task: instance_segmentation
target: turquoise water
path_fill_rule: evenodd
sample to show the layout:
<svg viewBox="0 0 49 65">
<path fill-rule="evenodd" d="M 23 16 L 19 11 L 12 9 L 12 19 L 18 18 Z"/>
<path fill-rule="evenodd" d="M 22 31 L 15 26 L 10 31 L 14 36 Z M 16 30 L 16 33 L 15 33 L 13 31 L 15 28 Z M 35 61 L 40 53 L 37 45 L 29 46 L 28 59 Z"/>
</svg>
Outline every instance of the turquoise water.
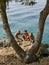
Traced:
<svg viewBox="0 0 49 65">
<path fill-rule="evenodd" d="M 32 32 L 36 38 L 38 25 L 40 13 L 43 9 L 45 7 L 46 1 L 47 0 L 41 0 L 37 2 L 38 3 L 32 6 L 28 6 L 20 5 L 20 3 L 15 3 L 14 1 L 9 3 L 9 9 L 7 9 L 7 14 L 10 27 L 11 30 L 13 34 L 14 35 L 18 29 L 19 30 L 24 31 L 26 29 L 29 31 L 27 32 Z M 45 27 L 44 31 L 43 38 L 42 42 L 49 43 L 49 15 L 46 20 Z M 7 36 L 3 28 L 2 20 L 1 19 L 1 15 L 0 17 L 0 38 L 7 38 Z"/>
</svg>

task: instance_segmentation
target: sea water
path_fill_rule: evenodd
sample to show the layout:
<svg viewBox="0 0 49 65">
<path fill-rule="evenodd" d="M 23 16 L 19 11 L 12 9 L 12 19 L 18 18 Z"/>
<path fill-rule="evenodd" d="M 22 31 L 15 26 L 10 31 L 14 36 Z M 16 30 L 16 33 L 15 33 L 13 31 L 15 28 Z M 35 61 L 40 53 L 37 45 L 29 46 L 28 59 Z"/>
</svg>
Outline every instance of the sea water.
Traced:
<svg viewBox="0 0 49 65">
<path fill-rule="evenodd" d="M 13 35 L 19 30 L 21 30 L 22 33 L 24 30 L 28 30 L 28 32 L 32 32 L 34 35 L 36 39 L 38 26 L 40 15 L 40 13 L 44 8 L 46 4 L 46 0 L 38 0 L 36 4 L 32 6 L 29 6 L 21 5 L 21 3 L 18 3 L 17 1 L 17 3 L 13 1 L 9 3 L 9 6 L 7 8 L 6 13 L 7 11 L 8 20 L 11 31 Z M 49 15 L 46 20 L 45 25 L 43 36 L 42 41 L 44 43 L 49 43 Z M 2 20 L 0 15 L 0 38 L 7 38 L 7 34 L 5 32 L 3 28 L 3 25 Z"/>
</svg>

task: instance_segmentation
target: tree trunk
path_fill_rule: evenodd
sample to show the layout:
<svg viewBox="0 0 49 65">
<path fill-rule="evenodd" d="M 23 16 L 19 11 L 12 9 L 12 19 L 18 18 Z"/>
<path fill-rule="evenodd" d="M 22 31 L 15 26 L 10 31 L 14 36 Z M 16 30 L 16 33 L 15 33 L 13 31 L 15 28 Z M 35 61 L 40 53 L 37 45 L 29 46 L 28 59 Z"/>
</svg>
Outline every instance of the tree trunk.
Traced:
<svg viewBox="0 0 49 65">
<path fill-rule="evenodd" d="M 9 40 L 13 47 L 16 52 L 17 54 L 18 52 L 18 54 L 22 59 L 25 55 L 25 51 L 19 46 L 14 38 L 14 37 L 11 32 L 9 26 L 7 17 L 5 8 L 3 4 L 1 4 L 1 15 L 3 23 L 3 27 L 9 39 Z"/>
<path fill-rule="evenodd" d="M 47 16 L 48 16 L 49 12 L 49 2 L 48 4 L 49 1 L 49 0 L 48 0 L 46 5 L 43 11 L 42 10 L 40 14 L 39 25 L 38 30 L 37 37 L 34 44 L 30 50 L 26 53 L 26 56 L 24 60 L 27 64 L 28 63 L 33 61 L 37 58 L 35 58 L 36 55 L 35 54 L 37 53 L 41 43 L 43 34 L 45 21 Z"/>
</svg>

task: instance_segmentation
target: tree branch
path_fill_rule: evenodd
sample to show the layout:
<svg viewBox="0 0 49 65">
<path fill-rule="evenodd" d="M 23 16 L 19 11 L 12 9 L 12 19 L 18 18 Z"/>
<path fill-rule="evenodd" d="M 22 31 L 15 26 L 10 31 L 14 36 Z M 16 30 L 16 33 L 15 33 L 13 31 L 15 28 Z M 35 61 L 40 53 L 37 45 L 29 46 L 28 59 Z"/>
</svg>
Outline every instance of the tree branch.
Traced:
<svg viewBox="0 0 49 65">
<path fill-rule="evenodd" d="M 26 54 L 26 56 L 24 60 L 27 64 L 28 63 L 35 60 L 36 59 L 35 56 L 38 51 L 39 48 L 42 40 L 43 33 L 44 29 L 45 21 L 48 15 L 49 11 L 49 3 L 47 4 L 46 4 L 45 8 L 44 8 L 42 12 L 41 10 L 40 16 L 38 29 L 37 36 L 34 44 L 31 48 Z M 49 0 L 47 1 L 49 2 Z"/>
</svg>

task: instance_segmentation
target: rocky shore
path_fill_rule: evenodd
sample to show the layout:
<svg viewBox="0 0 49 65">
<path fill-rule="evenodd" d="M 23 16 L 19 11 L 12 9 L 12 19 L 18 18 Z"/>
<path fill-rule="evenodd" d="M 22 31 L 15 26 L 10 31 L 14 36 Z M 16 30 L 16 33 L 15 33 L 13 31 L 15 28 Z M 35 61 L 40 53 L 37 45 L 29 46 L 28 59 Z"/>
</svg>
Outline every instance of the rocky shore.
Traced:
<svg viewBox="0 0 49 65">
<path fill-rule="evenodd" d="M 47 44 L 41 44 L 41 45 L 37 54 L 37 55 L 39 59 L 38 61 L 33 62 L 29 64 L 25 64 L 25 63 L 20 61 L 19 57 L 12 47 L 11 46 L 7 38 L 6 40 L 4 39 L 0 39 L 0 65 L 49 65 L 49 50 L 48 52 L 49 45 Z M 31 46 L 34 44 L 28 41 L 23 41 L 22 43 L 18 43 L 24 51 L 28 51 L 31 47 Z"/>
<path fill-rule="evenodd" d="M 0 50 L 2 50 L 4 51 L 2 52 L 9 50 L 11 51 L 12 49 L 14 52 L 13 48 L 12 48 L 10 43 L 8 39 L 0 39 Z M 29 41 L 23 41 L 21 42 L 17 42 L 17 43 L 24 51 L 28 51 L 32 46 L 33 45 L 35 44 Z M 49 45 L 49 44 L 41 44 L 41 45 L 39 49 L 37 54 L 47 54 L 45 53 L 49 54 L 49 49 L 48 51 Z M 2 48 L 3 49 L 1 49 L 1 48 Z M 7 53 L 7 54 L 8 54 L 9 53 Z M 6 52 L 5 52 L 5 53 L 6 53 Z"/>
</svg>

